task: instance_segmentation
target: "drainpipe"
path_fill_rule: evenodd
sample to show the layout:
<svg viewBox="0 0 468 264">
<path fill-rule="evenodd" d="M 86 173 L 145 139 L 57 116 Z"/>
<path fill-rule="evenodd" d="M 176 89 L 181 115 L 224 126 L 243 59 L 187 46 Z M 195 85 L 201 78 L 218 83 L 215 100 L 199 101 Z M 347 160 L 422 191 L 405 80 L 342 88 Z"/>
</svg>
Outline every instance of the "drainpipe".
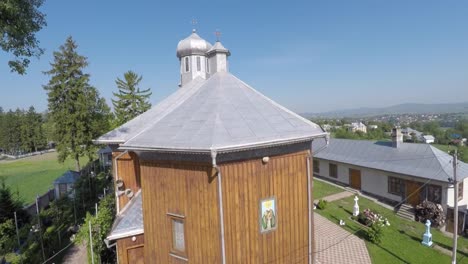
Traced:
<svg viewBox="0 0 468 264">
<path fill-rule="evenodd" d="M 312 145 L 312 141 L 311 143 L 309 157 L 308 156 L 306 160 L 307 162 L 307 181 L 308 209 L 308 220 L 309 218 L 308 225 L 309 230 L 308 235 L 308 240 L 309 244 L 308 249 L 308 253 L 309 259 L 307 263 L 312 264 L 313 261 L 312 256 L 312 226 L 312 221 L 311 223 L 312 217 L 312 205 L 311 186 L 312 182 L 311 179 L 311 175 L 310 164 L 313 158 Z"/>
<path fill-rule="evenodd" d="M 117 156 L 116 155 L 115 162 L 115 183 L 118 179 L 119 181 L 118 172 L 118 159 L 122 156 L 128 153 L 128 150 L 125 151 Z M 116 211 L 118 215 L 120 211 L 120 209 L 119 200 L 118 191 L 119 190 L 115 190 L 116 204 Z"/>
<path fill-rule="evenodd" d="M 222 175 L 219 167 L 216 162 L 217 151 L 213 150 L 211 152 L 212 161 L 212 165 L 215 170 L 216 170 L 218 179 L 218 193 L 219 193 L 218 197 L 219 209 L 220 217 L 221 247 L 222 259 L 222 263 L 225 264 L 225 249 L 224 228 L 224 220 L 222 192 Z"/>
</svg>

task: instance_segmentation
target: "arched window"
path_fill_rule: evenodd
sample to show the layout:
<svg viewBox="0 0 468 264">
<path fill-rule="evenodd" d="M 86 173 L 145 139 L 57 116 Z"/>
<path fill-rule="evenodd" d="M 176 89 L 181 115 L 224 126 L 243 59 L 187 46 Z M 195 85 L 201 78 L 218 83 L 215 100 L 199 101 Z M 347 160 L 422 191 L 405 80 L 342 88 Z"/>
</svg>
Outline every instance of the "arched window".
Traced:
<svg viewBox="0 0 468 264">
<path fill-rule="evenodd" d="M 197 56 L 196 60 L 197 58 L 197 71 L 201 71 L 201 60 L 199 56 Z"/>
<path fill-rule="evenodd" d="M 190 71 L 189 62 L 189 58 L 187 57 L 185 57 L 185 71 L 188 72 Z"/>
<path fill-rule="evenodd" d="M 206 72 L 209 73 L 209 61 L 207 57 L 206 59 L 206 63 L 205 61 L 206 65 Z"/>
</svg>

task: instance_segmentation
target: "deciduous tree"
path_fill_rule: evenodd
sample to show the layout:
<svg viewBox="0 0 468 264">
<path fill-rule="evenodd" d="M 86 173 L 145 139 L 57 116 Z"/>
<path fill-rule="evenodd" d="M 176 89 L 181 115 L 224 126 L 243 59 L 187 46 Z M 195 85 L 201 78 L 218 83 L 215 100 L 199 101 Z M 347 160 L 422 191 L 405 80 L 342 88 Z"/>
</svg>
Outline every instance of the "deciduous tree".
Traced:
<svg viewBox="0 0 468 264">
<path fill-rule="evenodd" d="M 12 71 L 20 74 L 24 74 L 30 62 L 29 57 L 38 57 L 44 52 L 39 46 L 39 42 L 35 35 L 42 27 L 46 26 L 45 15 L 38 10 L 42 5 L 45 0 L 4 0 L 0 2 L 0 46 L 2 50 L 13 55 L 14 59 L 9 61 L 8 63 Z"/>
</svg>

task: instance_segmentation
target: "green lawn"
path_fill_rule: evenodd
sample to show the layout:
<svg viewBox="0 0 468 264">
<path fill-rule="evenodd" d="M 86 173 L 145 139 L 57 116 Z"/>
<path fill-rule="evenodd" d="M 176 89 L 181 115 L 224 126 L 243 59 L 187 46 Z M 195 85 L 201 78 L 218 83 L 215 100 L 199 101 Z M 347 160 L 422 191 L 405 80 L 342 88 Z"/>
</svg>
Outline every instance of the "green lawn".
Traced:
<svg viewBox="0 0 468 264">
<path fill-rule="evenodd" d="M 322 182 L 322 181 L 314 179 L 313 183 L 314 185 L 313 192 L 314 200 L 323 198 L 323 197 L 337 193 L 342 192 L 343 190 L 330 184 Z"/>
<path fill-rule="evenodd" d="M 458 150 L 460 154 L 460 160 L 462 160 L 464 162 L 468 163 L 468 147 L 464 146 L 462 147 L 458 147 Z M 446 152 L 449 150 L 454 150 L 455 147 L 453 146 L 443 145 L 437 144 L 433 144 L 433 146 L 445 152 Z"/>
<path fill-rule="evenodd" d="M 57 161 L 57 152 L 34 156 L 19 160 L 9 161 L 0 161 L 0 177 L 4 177 L 8 186 L 9 186 L 14 193 L 17 189 L 21 197 L 26 204 L 29 204 L 34 201 L 37 194 L 41 195 L 49 189 L 53 187 L 53 181 L 64 173 L 67 169 L 75 170 L 75 164 L 73 160 L 67 160 L 62 164 Z M 87 159 L 83 158 L 81 161 L 82 166 L 84 166 Z"/>
<path fill-rule="evenodd" d="M 405 220 L 397 216 L 391 211 L 367 199 L 360 197 L 359 204 L 361 210 L 369 208 L 378 212 L 387 217 L 391 225 L 385 228 L 385 234 L 380 245 L 365 241 L 373 263 L 379 264 L 410 263 L 424 263 L 431 264 L 450 263 L 450 256 L 441 253 L 432 248 L 421 245 L 422 236 L 425 230 L 425 226 L 421 223 Z M 363 238 L 362 226 L 349 218 L 352 214 L 354 202 L 352 197 L 347 198 L 329 203 L 325 210 L 317 210 L 315 211 L 333 222 L 338 224 L 339 220 L 342 219 L 346 221 L 345 229 Z M 431 229 L 433 236 L 433 242 L 440 246 L 451 250 L 452 239 L 444 235 L 438 230 Z M 468 263 L 468 239 L 461 237 L 458 241 L 458 263 Z"/>
</svg>

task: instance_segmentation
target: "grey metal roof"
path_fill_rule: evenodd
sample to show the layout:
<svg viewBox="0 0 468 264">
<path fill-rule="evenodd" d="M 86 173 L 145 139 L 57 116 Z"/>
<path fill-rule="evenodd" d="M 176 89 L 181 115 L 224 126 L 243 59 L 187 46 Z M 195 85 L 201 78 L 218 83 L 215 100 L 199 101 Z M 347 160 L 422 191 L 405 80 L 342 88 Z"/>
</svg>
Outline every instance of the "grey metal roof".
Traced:
<svg viewBox="0 0 468 264">
<path fill-rule="evenodd" d="M 228 72 L 218 72 L 206 80 L 199 78 L 195 79 L 147 112 L 99 138 L 96 143 L 108 143 L 113 141 L 121 144 L 121 149 L 143 150 L 178 151 L 193 152 L 228 151 L 304 141 L 317 137 L 323 137 L 327 134 L 317 125 L 284 108 L 252 88 Z"/>
<path fill-rule="evenodd" d="M 135 235 L 142 234 L 144 229 L 143 224 L 142 202 L 141 193 L 140 189 L 135 196 L 123 209 L 117 216 L 116 220 L 114 222 L 113 227 L 110 233 L 107 238 L 109 240 L 113 240 Z"/>
<path fill-rule="evenodd" d="M 424 178 L 447 182 L 449 178 L 453 178 L 453 173 L 451 161 L 452 157 L 446 153 L 429 144 L 403 143 L 397 148 L 392 147 L 391 142 L 384 142 L 361 140 L 338 139 L 332 138 L 327 148 L 325 140 L 319 139 L 314 140 L 313 145 L 314 155 L 316 158 L 344 163 L 386 171 Z M 468 164 L 460 161 L 457 173 L 457 179 L 460 180 L 468 177 Z"/>
<path fill-rule="evenodd" d="M 61 176 L 54 181 L 54 184 L 73 183 L 80 177 L 80 173 L 75 171 L 68 170 Z"/>
<path fill-rule="evenodd" d="M 226 53 L 229 57 L 230 53 L 230 51 L 224 47 L 220 41 L 217 41 L 210 50 L 207 51 L 207 55 L 209 55 L 216 52 Z"/>
</svg>

